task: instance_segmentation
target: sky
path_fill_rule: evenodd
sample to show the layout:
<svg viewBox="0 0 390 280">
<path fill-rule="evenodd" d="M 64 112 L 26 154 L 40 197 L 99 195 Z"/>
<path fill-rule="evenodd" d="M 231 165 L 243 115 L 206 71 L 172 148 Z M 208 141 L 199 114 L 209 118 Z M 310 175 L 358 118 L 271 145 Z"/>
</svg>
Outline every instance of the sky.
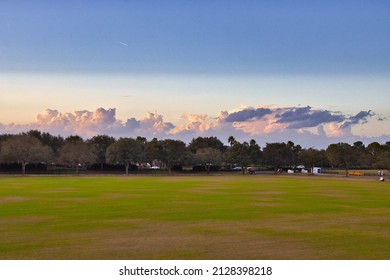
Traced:
<svg viewBox="0 0 390 280">
<path fill-rule="evenodd" d="M 325 148 L 329 143 L 362 141 L 367 144 L 376 141 L 383 143 L 390 140 L 390 1 L 381 0 L 364 1 L 340 0 L 319 1 L 310 0 L 238 0 L 187 0 L 39 1 L 3 0 L 0 4 L 0 133 L 14 133 L 35 129 L 65 136 L 77 134 L 85 138 L 100 134 L 108 134 L 117 137 L 134 137 L 138 136 L 179 139 L 188 142 L 197 136 L 216 136 L 226 143 L 230 135 L 241 141 L 255 140 L 263 147 L 265 143 L 292 141 L 305 147 Z"/>
</svg>

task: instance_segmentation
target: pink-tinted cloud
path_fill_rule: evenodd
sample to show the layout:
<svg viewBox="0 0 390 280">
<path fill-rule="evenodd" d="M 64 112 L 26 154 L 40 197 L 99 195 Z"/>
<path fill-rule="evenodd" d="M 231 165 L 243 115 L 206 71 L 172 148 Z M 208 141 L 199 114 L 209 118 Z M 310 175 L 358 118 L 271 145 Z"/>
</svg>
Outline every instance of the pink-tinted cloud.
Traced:
<svg viewBox="0 0 390 280">
<path fill-rule="evenodd" d="M 192 133 L 196 133 L 201 134 L 205 132 L 210 131 L 214 126 L 215 125 L 213 121 L 209 119 L 207 115 L 185 114 L 183 114 L 181 119 L 184 121 L 184 124 L 179 125 L 172 129 L 171 132 L 173 134 Z"/>
<path fill-rule="evenodd" d="M 172 123 L 163 121 L 163 116 L 156 113 L 154 113 L 148 112 L 146 116 L 142 119 L 139 122 L 139 128 L 137 131 L 140 135 L 148 137 L 165 137 L 170 134 L 170 131 L 175 127 Z"/>
<path fill-rule="evenodd" d="M 89 137 L 94 135 L 98 132 L 109 131 L 114 131 L 123 125 L 116 118 L 116 108 L 111 108 L 107 110 L 103 108 L 99 108 L 94 111 L 82 110 L 69 113 L 62 113 L 56 110 L 46 109 L 43 113 L 38 115 L 35 122 L 30 124 L 31 127 L 51 132 L 54 131 L 59 134 L 77 134 Z"/>
<path fill-rule="evenodd" d="M 35 129 L 65 136 L 76 134 L 86 138 L 101 134 L 107 134 L 117 137 L 130 137 L 143 136 L 149 139 L 155 137 L 160 139 L 169 138 L 181 139 L 187 142 L 198 136 L 216 136 L 223 141 L 227 140 L 229 136 L 233 136 L 240 141 L 247 141 L 253 138 L 260 143 L 294 140 L 300 143 L 312 146 L 322 146 L 326 143 L 330 143 L 344 139 L 361 139 L 351 134 L 351 128 L 355 125 L 367 122 L 367 120 L 376 114 L 371 111 L 363 111 L 353 116 L 327 110 L 315 109 L 308 107 L 281 108 L 263 107 L 256 108 L 246 107 L 230 111 L 221 111 L 215 118 L 207 115 L 191 114 L 183 114 L 178 125 L 164 120 L 163 115 L 149 112 L 144 117 L 139 119 L 131 117 L 124 121 L 117 119 L 115 108 L 99 108 L 94 111 L 84 110 L 63 113 L 53 109 L 47 109 L 37 116 L 35 121 L 27 124 L 0 124 L 0 133 L 15 133 Z"/>
</svg>

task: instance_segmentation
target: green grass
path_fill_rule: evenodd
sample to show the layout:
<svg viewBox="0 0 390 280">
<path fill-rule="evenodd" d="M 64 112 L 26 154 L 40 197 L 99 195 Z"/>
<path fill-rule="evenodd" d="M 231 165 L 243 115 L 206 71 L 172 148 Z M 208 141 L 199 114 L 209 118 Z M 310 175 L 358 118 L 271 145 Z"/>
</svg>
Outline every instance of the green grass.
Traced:
<svg viewBox="0 0 390 280">
<path fill-rule="evenodd" d="M 390 259 L 390 183 L 364 178 L 333 178 L 310 176 L 261 176 L 247 176 L 127 177 L 0 177 L 0 259 Z"/>
</svg>

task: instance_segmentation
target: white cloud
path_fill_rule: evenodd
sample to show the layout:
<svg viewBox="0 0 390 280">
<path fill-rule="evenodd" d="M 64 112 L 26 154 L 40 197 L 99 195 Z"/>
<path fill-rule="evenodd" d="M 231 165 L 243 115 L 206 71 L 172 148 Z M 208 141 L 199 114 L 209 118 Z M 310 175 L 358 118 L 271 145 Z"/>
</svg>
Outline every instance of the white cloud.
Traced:
<svg viewBox="0 0 390 280">
<path fill-rule="evenodd" d="M 181 119 L 184 120 L 184 124 L 176 126 L 171 132 L 172 134 L 189 133 L 200 133 L 200 134 L 208 131 L 212 129 L 215 125 L 213 121 L 209 119 L 207 115 L 187 114 L 183 114 Z"/>
<path fill-rule="evenodd" d="M 169 122 L 165 122 L 162 115 L 155 113 L 148 112 L 146 116 L 142 119 L 141 119 L 139 123 L 140 125 L 139 129 L 136 131 L 140 133 L 139 135 L 149 137 L 151 136 L 156 137 L 165 137 L 170 134 L 170 131 L 174 128 L 173 124 Z"/>
<path fill-rule="evenodd" d="M 106 134 L 118 137 L 130 137 L 143 136 L 149 139 L 155 137 L 160 139 L 169 138 L 180 139 L 187 142 L 198 136 L 215 136 L 226 142 L 229 136 L 233 136 L 240 141 L 248 141 L 253 138 L 259 143 L 287 141 L 291 140 L 301 145 L 321 147 L 336 141 L 359 139 L 363 138 L 352 134 L 351 127 L 366 122 L 376 114 L 371 111 L 362 111 L 354 116 L 350 117 L 338 112 L 315 109 L 310 107 L 282 108 L 275 108 L 263 106 L 258 108 L 248 107 L 242 107 L 236 110 L 222 111 L 214 118 L 207 115 L 191 114 L 183 114 L 179 125 L 164 121 L 164 117 L 156 112 L 148 112 L 144 118 L 138 119 L 131 117 L 124 121 L 116 119 L 116 108 L 99 108 L 94 111 L 84 110 L 63 113 L 53 109 L 47 109 L 37 116 L 35 121 L 27 124 L 0 124 L 0 133 L 16 133 L 32 129 L 36 129 L 58 135 L 67 136 L 71 134 L 77 134 L 85 138 L 91 137 L 98 134 Z"/>
<path fill-rule="evenodd" d="M 99 108 L 94 111 L 82 110 L 69 113 L 62 113 L 56 110 L 47 109 L 36 117 L 36 122 L 30 124 L 32 127 L 50 132 L 54 131 L 60 134 L 78 134 L 87 137 L 93 136 L 99 133 L 103 133 L 106 131 L 114 131 L 122 126 L 122 122 L 117 120 L 115 116 L 117 112 L 115 108 L 106 109 L 102 108 Z"/>
</svg>

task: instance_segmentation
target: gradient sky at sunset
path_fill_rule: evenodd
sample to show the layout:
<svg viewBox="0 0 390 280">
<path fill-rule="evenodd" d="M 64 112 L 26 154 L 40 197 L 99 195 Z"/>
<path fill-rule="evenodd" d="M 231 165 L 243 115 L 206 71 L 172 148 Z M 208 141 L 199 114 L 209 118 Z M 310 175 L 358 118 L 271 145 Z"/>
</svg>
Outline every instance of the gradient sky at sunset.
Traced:
<svg viewBox="0 0 390 280">
<path fill-rule="evenodd" d="M 241 140 L 256 139 L 262 146 L 266 142 L 291 140 L 304 146 L 325 147 L 328 143 L 363 141 L 390 141 L 390 1 L 332 1 L 304 1 L 204 0 L 126 1 L 5 1 L 0 2 L 0 133 L 15 133 L 33 128 L 64 135 L 77 134 L 87 137 L 103 133 L 115 136 L 173 138 L 188 141 L 197 136 L 216 136 L 225 141 L 230 134 Z"/>
</svg>

